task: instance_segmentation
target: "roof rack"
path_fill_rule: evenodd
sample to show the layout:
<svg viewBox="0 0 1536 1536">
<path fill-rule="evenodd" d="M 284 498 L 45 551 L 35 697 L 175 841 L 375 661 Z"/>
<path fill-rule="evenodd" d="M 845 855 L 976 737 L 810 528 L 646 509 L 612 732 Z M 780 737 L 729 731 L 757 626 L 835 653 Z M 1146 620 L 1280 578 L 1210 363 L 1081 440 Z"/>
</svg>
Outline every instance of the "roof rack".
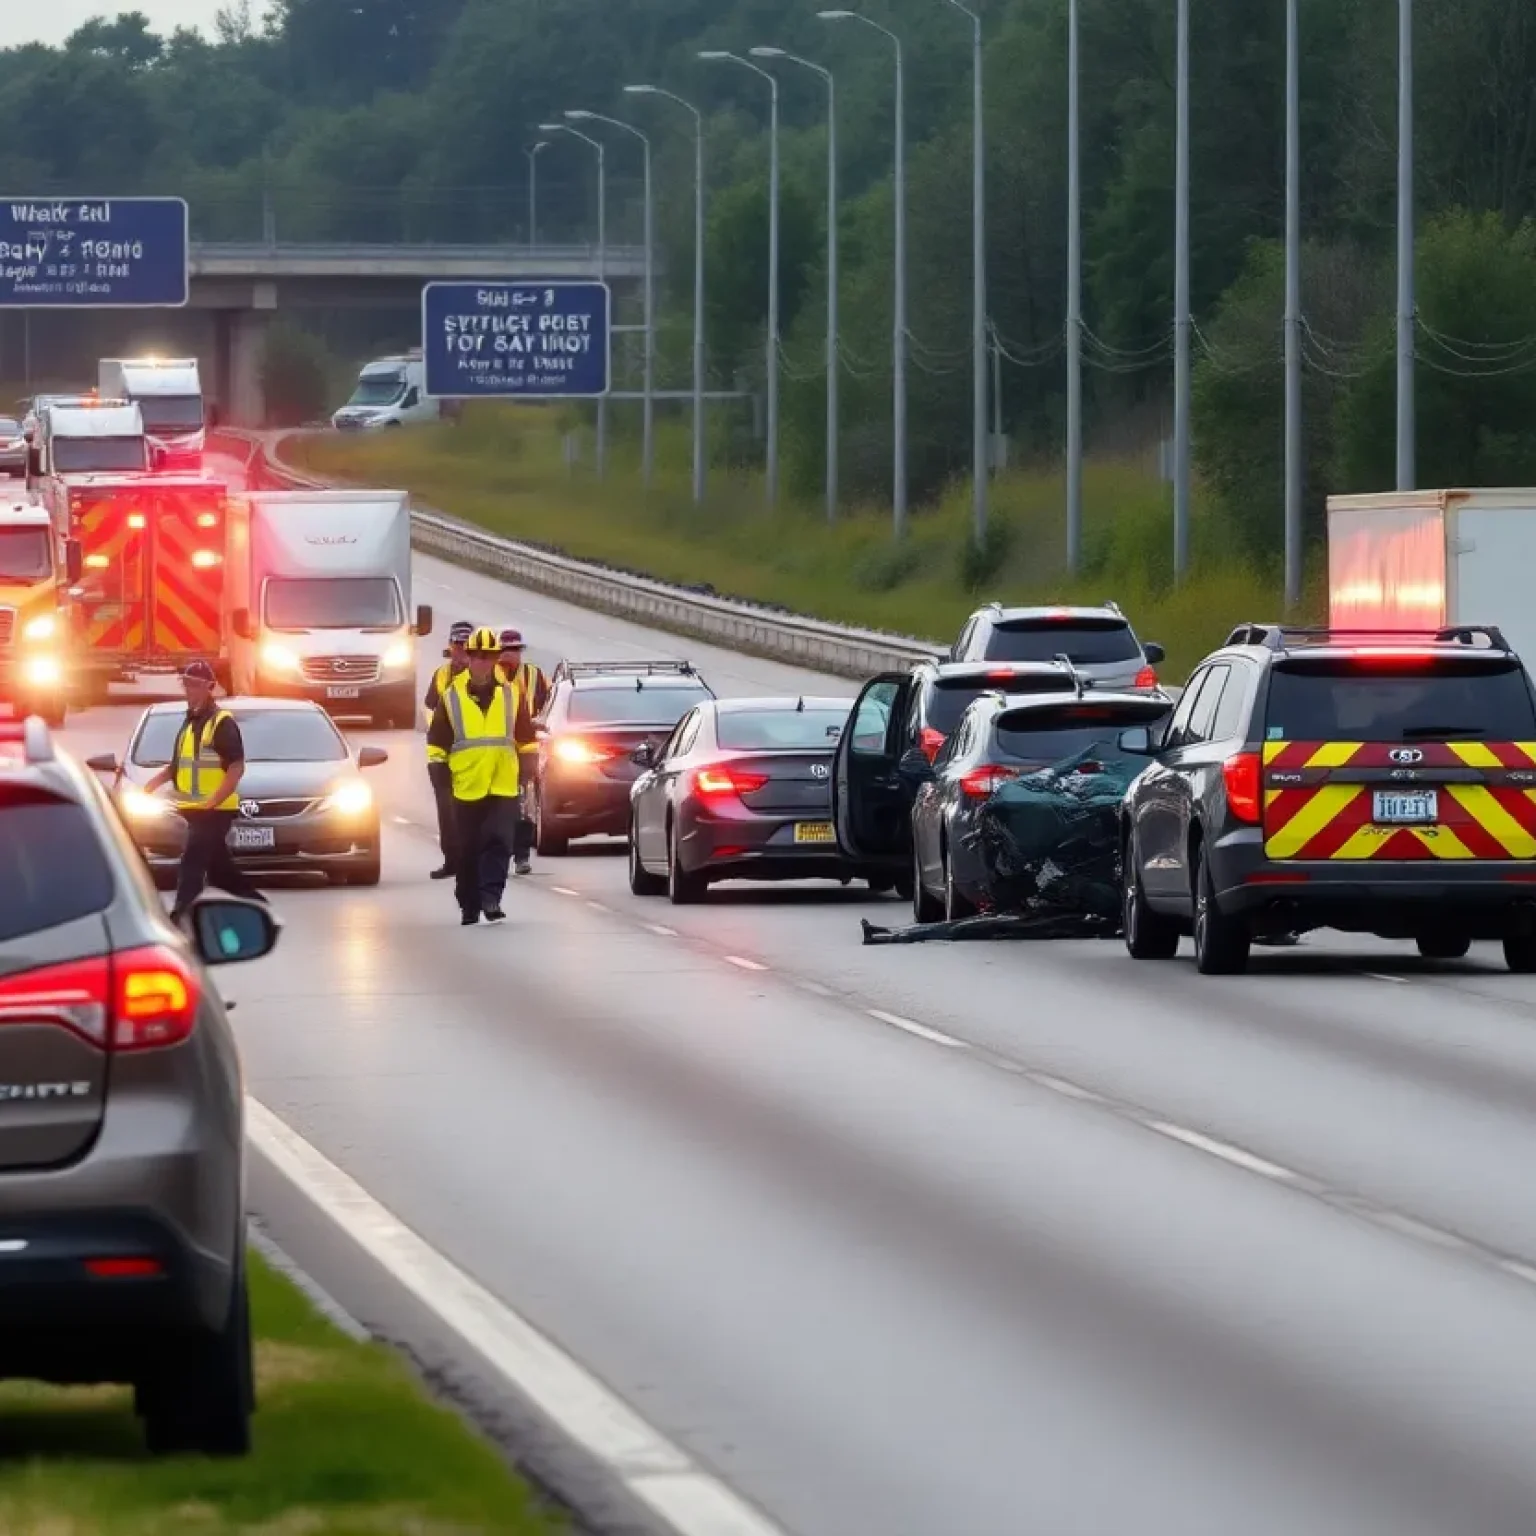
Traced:
<svg viewBox="0 0 1536 1536">
<path fill-rule="evenodd" d="M 4 743 L 21 742 L 23 759 L 29 765 L 55 762 L 56 756 L 52 738 L 44 718 L 34 715 L 22 719 L 0 718 L 0 761 L 5 758 Z"/>
<path fill-rule="evenodd" d="M 563 660 L 556 665 L 555 678 L 576 678 L 602 675 L 645 676 L 653 675 L 698 676 L 695 667 L 688 661 L 615 661 L 575 662 Z"/>
<path fill-rule="evenodd" d="M 1326 626 L 1290 626 L 1279 624 L 1247 623 L 1234 629 L 1224 643 L 1228 646 L 1253 645 L 1280 652 L 1306 645 L 1344 644 L 1349 645 L 1423 643 L 1477 646 L 1478 636 L 1487 641 L 1487 646 L 1477 648 L 1513 652 L 1498 626 L 1463 625 L 1421 629 L 1355 628 L 1333 628 Z"/>
</svg>

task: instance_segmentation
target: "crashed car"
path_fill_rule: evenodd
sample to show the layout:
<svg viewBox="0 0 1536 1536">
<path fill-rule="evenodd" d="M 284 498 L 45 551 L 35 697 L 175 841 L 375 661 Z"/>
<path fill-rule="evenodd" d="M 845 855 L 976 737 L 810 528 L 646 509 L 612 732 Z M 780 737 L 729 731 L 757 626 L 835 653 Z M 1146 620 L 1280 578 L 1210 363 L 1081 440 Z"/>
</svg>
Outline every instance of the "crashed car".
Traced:
<svg viewBox="0 0 1536 1536">
<path fill-rule="evenodd" d="M 1158 725 L 1174 706 L 1166 695 L 1090 691 L 1080 679 L 1070 690 L 1021 696 L 992 692 L 973 701 L 931 765 L 921 751 L 905 749 L 893 730 L 880 751 L 870 750 L 858 716 L 891 704 L 870 686 L 855 707 L 853 728 L 845 734 L 834 763 L 834 822 L 846 857 L 905 862 L 916 923 L 959 922 L 983 915 L 1066 915 L 1118 931 L 1118 813 L 1126 789 L 1146 764 L 1117 744 L 1121 730 Z"/>
</svg>

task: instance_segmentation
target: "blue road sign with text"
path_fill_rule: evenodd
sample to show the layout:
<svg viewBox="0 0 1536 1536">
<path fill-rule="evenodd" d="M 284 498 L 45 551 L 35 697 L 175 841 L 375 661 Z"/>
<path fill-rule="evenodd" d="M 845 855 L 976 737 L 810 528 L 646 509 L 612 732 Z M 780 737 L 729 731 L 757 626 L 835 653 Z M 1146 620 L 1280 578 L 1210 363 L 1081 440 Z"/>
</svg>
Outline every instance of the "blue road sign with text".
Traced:
<svg viewBox="0 0 1536 1536">
<path fill-rule="evenodd" d="M 611 294 L 606 283 L 595 281 L 522 281 L 434 282 L 424 286 L 422 302 L 426 395 L 446 399 L 511 398 L 592 398 L 609 392 Z"/>
<path fill-rule="evenodd" d="M 183 307 L 189 302 L 189 205 L 182 198 L 63 198 L 0 198 L 0 308 L 140 308 Z"/>
</svg>

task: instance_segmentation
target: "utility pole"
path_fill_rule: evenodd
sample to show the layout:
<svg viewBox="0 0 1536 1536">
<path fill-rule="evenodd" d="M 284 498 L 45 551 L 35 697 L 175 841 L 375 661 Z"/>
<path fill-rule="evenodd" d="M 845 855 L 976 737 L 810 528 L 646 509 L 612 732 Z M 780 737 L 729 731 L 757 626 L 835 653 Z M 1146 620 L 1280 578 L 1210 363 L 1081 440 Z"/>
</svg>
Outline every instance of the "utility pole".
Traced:
<svg viewBox="0 0 1536 1536">
<path fill-rule="evenodd" d="M 1082 476 L 1082 291 L 1078 0 L 1069 0 L 1068 31 L 1068 250 L 1066 343 L 1067 383 L 1066 420 L 1067 567 L 1074 575 L 1081 566 L 1083 537 Z"/>
<path fill-rule="evenodd" d="M 1191 430 L 1191 364 L 1190 261 L 1189 0 L 1177 0 L 1177 18 L 1175 349 L 1174 491 L 1174 574 L 1178 580 L 1187 574 L 1190 556 Z"/>
<path fill-rule="evenodd" d="M 1299 113 L 1299 0 L 1286 0 L 1286 204 L 1285 227 L 1285 423 L 1284 435 L 1285 473 L 1284 501 L 1285 607 L 1291 612 L 1301 603 L 1303 576 L 1303 432 Z"/>
<path fill-rule="evenodd" d="M 1413 43 L 1412 0 L 1399 0 L 1399 126 L 1397 293 L 1396 489 L 1403 491 L 1416 489 L 1415 332 L 1415 208 Z"/>
<path fill-rule="evenodd" d="M 528 194 L 528 248 L 531 256 L 536 249 L 537 245 L 537 157 L 541 151 L 548 147 L 548 140 L 539 140 L 524 151 L 529 163 Z"/>
</svg>

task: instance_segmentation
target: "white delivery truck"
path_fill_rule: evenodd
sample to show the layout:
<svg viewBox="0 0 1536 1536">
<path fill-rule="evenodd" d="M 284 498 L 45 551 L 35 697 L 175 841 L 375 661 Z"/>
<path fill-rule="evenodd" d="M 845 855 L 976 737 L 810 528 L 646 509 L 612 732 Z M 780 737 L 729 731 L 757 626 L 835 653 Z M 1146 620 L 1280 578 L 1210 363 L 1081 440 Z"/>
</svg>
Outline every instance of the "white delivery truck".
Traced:
<svg viewBox="0 0 1536 1536">
<path fill-rule="evenodd" d="M 205 444 L 205 407 L 197 358 L 175 359 L 140 358 L 99 360 L 98 392 L 102 398 L 120 398 L 139 405 L 147 434 L 165 449 L 167 467 L 200 470 Z"/>
<path fill-rule="evenodd" d="M 148 474 L 163 467 L 163 451 L 147 437 L 138 406 L 121 400 L 68 397 L 48 402 L 36 410 L 29 450 L 28 485 L 52 514 L 60 537 L 70 536 L 70 489 L 92 475 Z"/>
<path fill-rule="evenodd" d="M 426 397 L 425 390 L 425 366 L 420 349 L 405 355 L 378 359 L 363 365 L 351 399 L 333 414 L 332 425 L 342 431 L 374 430 L 442 419 L 444 402 Z"/>
<path fill-rule="evenodd" d="M 1329 622 L 1333 628 L 1383 630 L 1424 630 L 1463 625 L 1495 625 L 1529 667 L 1536 667 L 1536 603 L 1532 602 L 1530 572 L 1536 568 L 1536 489 L 1486 489 L 1406 491 L 1328 498 Z"/>
<path fill-rule="evenodd" d="M 225 597 L 231 680 L 235 694 L 313 699 L 340 717 L 366 717 L 387 724 L 414 727 L 417 711 L 416 638 L 431 633 L 431 608 L 411 608 L 410 498 L 405 491 L 359 490 L 256 492 L 231 498 L 227 527 Z"/>
</svg>

